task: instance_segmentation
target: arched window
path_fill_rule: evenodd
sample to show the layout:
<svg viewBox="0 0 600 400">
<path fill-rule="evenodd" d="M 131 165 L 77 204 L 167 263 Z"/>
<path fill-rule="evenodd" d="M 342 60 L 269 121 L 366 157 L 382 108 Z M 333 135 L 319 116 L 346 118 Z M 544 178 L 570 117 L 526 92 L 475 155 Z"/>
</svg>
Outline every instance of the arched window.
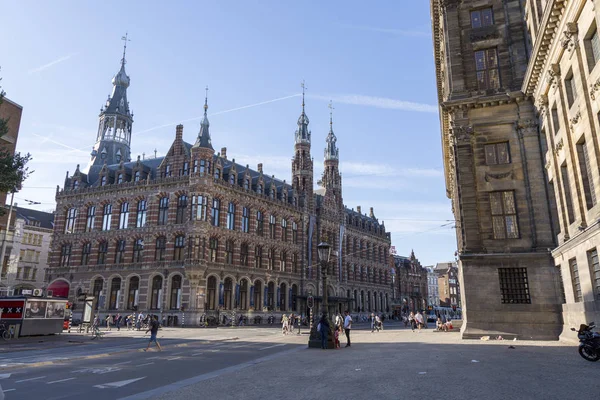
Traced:
<svg viewBox="0 0 600 400">
<path fill-rule="evenodd" d="M 216 291 L 217 285 L 216 278 L 212 276 L 208 278 L 207 285 L 207 295 L 206 306 L 207 310 L 215 310 L 216 308 Z"/>
<path fill-rule="evenodd" d="M 292 305 L 292 311 L 297 311 L 297 302 L 298 290 L 298 286 L 296 285 L 292 285 L 292 302 L 291 307 Z"/>
<path fill-rule="evenodd" d="M 274 215 L 270 215 L 269 218 L 269 236 L 271 239 L 275 239 L 276 233 L 276 218 Z"/>
<path fill-rule="evenodd" d="M 298 227 L 296 222 L 294 220 L 292 223 L 292 243 L 297 244 L 298 236 Z"/>
<path fill-rule="evenodd" d="M 128 227 L 129 213 L 129 206 L 128 202 L 123 202 L 121 205 L 119 217 L 119 229 L 127 229 Z"/>
<path fill-rule="evenodd" d="M 249 217 L 250 211 L 248 207 L 243 207 L 242 212 L 242 217 L 241 224 L 242 232 L 247 233 L 249 232 Z"/>
<path fill-rule="evenodd" d="M 124 262 L 125 256 L 124 258 L 125 254 L 126 241 L 122 239 L 118 240 L 117 240 L 116 244 L 115 259 L 115 264 L 120 264 Z"/>
<path fill-rule="evenodd" d="M 155 254 L 155 261 L 164 261 L 166 249 L 166 239 L 164 236 L 160 236 L 156 239 Z"/>
<path fill-rule="evenodd" d="M 112 279 L 110 291 L 109 305 L 109 309 L 112 310 L 117 310 L 118 308 L 118 304 L 120 301 L 120 294 L 121 278 L 116 277 Z"/>
<path fill-rule="evenodd" d="M 271 188 L 270 194 L 270 198 L 273 199 L 275 199 L 275 192 L 276 194 L 275 188 Z"/>
<path fill-rule="evenodd" d="M 218 256 L 218 239 L 214 237 L 212 237 L 209 244 L 210 246 L 210 261 L 213 262 L 217 262 Z"/>
<path fill-rule="evenodd" d="M 268 284 L 267 297 L 267 305 L 269 309 L 270 310 L 274 310 L 273 309 L 275 305 L 274 301 L 275 299 L 275 285 L 272 281 Z"/>
<path fill-rule="evenodd" d="M 72 190 L 78 190 L 79 186 L 79 180 L 77 179 L 76 178 L 73 182 L 72 186 Z"/>
<path fill-rule="evenodd" d="M 64 267 L 64 266 L 68 266 L 70 265 L 70 261 L 72 246 L 69 242 L 68 244 L 63 244 L 61 247 L 61 255 L 60 262 L 59 266 Z"/>
<path fill-rule="evenodd" d="M 152 280 L 151 293 L 151 298 L 149 306 L 150 309 L 155 310 L 161 309 L 162 301 L 162 290 L 163 278 L 157 274 Z"/>
<path fill-rule="evenodd" d="M 143 239 L 139 238 L 135 240 L 133 250 L 133 257 L 132 261 L 135 263 L 138 263 L 143 261 L 143 255 L 144 243 Z"/>
<path fill-rule="evenodd" d="M 254 284 L 254 308 L 257 310 L 261 310 L 263 306 L 262 301 L 263 290 L 261 281 L 256 280 Z"/>
<path fill-rule="evenodd" d="M 261 268 L 262 266 L 262 247 L 260 246 L 256 246 L 255 249 L 255 268 Z"/>
<path fill-rule="evenodd" d="M 105 204 L 103 208 L 103 214 L 102 231 L 106 231 L 110 230 L 111 226 L 112 216 L 112 205 L 110 204 Z"/>
<path fill-rule="evenodd" d="M 263 234 L 263 214 L 261 211 L 257 211 L 256 216 L 256 232 L 258 236 L 262 236 Z"/>
<path fill-rule="evenodd" d="M 230 172 L 229 178 L 229 182 L 232 186 L 233 185 L 235 184 L 235 174 L 231 173 Z"/>
<path fill-rule="evenodd" d="M 284 251 L 283 250 L 280 254 L 280 271 L 283 272 L 287 272 L 287 253 Z"/>
<path fill-rule="evenodd" d="M 178 261 L 182 261 L 184 259 L 185 255 L 185 236 L 181 235 L 180 235 L 175 238 L 174 253 L 174 260 Z"/>
<path fill-rule="evenodd" d="M 181 297 L 182 279 L 181 275 L 174 275 L 171 280 L 170 301 L 170 309 L 175 310 L 181 308 Z"/>
<path fill-rule="evenodd" d="M 106 263 L 106 255 L 108 251 L 108 242 L 104 241 L 103 241 L 99 243 L 98 254 L 98 258 L 97 263 L 98 265 L 102 265 Z"/>
<path fill-rule="evenodd" d="M 96 207 L 94 206 L 89 206 L 87 210 L 86 221 L 86 232 L 90 232 L 94 229 L 95 221 L 95 215 Z"/>
<path fill-rule="evenodd" d="M 186 195 L 181 195 L 178 199 L 177 205 L 176 216 L 176 224 L 181 224 L 185 222 L 186 212 L 188 199 Z"/>
<path fill-rule="evenodd" d="M 297 253 L 293 253 L 292 256 L 292 272 L 296 274 L 297 272 L 298 274 L 298 255 Z"/>
<path fill-rule="evenodd" d="M 233 308 L 233 300 L 232 296 L 233 292 L 233 284 L 231 278 L 226 278 L 224 282 L 224 309 L 229 310 Z"/>
<path fill-rule="evenodd" d="M 77 209 L 75 208 L 70 208 L 67 212 L 66 216 L 65 233 L 67 234 L 74 233 L 75 231 L 77 213 Z"/>
<path fill-rule="evenodd" d="M 129 283 L 127 303 L 127 310 L 134 310 L 134 307 L 137 308 L 138 304 L 139 278 L 139 277 L 135 276 L 129 279 Z"/>
<path fill-rule="evenodd" d="M 230 231 L 235 229 L 235 204 L 231 201 L 228 206 L 227 217 L 227 227 Z"/>
<path fill-rule="evenodd" d="M 147 212 L 147 202 L 144 200 L 140 200 L 137 205 L 137 212 L 136 227 L 140 228 L 145 226 L 146 224 Z"/>
<path fill-rule="evenodd" d="M 217 227 L 220 226 L 220 221 L 219 223 L 220 217 L 220 199 L 216 198 L 213 198 L 212 210 L 211 217 L 212 221 L 212 225 Z"/>
<path fill-rule="evenodd" d="M 280 287 L 279 296 L 279 306 L 281 311 L 287 311 L 287 286 L 285 283 L 281 283 Z"/>
<path fill-rule="evenodd" d="M 268 250 L 268 269 L 270 270 L 274 270 L 275 262 L 275 249 L 272 248 Z"/>
<path fill-rule="evenodd" d="M 89 264 L 89 259 L 91 251 L 91 244 L 90 242 L 86 242 L 85 244 L 84 242 L 82 249 L 82 254 L 81 263 L 84 267 L 85 266 Z"/>
<path fill-rule="evenodd" d="M 161 197 L 159 201 L 159 210 L 158 221 L 158 225 L 167 225 L 168 221 L 168 208 L 169 198 L 167 197 Z"/>
<path fill-rule="evenodd" d="M 243 266 L 248 266 L 248 244 L 246 243 L 242 243 L 240 249 L 240 264 Z"/>
<path fill-rule="evenodd" d="M 262 184 L 258 184 L 257 187 L 257 194 L 263 194 L 263 188 Z"/>
<path fill-rule="evenodd" d="M 282 241 L 287 242 L 288 238 L 287 223 L 287 221 L 284 217 L 281 221 L 282 235 Z"/>
<path fill-rule="evenodd" d="M 250 185 L 249 180 L 250 179 L 244 179 L 244 186 L 243 186 L 245 190 L 248 190 Z"/>
<path fill-rule="evenodd" d="M 244 278 L 240 283 L 240 290 L 239 288 L 240 296 L 240 301 L 239 308 L 242 310 L 247 310 L 248 308 L 248 281 Z"/>
<path fill-rule="evenodd" d="M 117 176 L 117 184 L 119 184 L 123 183 L 123 174 L 121 173 L 120 172 Z"/>
<path fill-rule="evenodd" d="M 134 174 L 134 182 L 139 182 L 140 180 L 140 171 L 136 171 Z"/>
<path fill-rule="evenodd" d="M 234 243 L 234 241 L 232 240 L 227 240 L 225 244 L 225 263 L 230 265 L 233 264 Z"/>
<path fill-rule="evenodd" d="M 103 279 L 99 277 L 95 279 L 92 288 L 92 295 L 97 299 L 99 299 L 101 295 L 103 287 Z M 100 303 L 98 300 L 96 303 L 96 311 L 98 308 Z"/>
<path fill-rule="evenodd" d="M 106 175 L 102 175 L 101 179 L 100 186 L 105 186 L 107 182 L 107 178 Z"/>
</svg>

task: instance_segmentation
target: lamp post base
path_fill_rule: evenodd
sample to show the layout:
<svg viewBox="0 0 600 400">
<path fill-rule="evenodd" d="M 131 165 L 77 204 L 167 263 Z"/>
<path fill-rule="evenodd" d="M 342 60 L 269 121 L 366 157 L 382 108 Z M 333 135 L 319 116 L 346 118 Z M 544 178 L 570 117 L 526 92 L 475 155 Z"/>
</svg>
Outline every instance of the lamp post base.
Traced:
<svg viewBox="0 0 600 400">
<path fill-rule="evenodd" d="M 317 331 L 318 322 L 316 320 L 311 327 L 308 345 L 309 348 L 322 348 L 321 333 Z M 334 349 L 335 347 L 334 332 L 332 328 L 333 325 L 331 321 L 329 321 L 329 330 L 327 340 L 327 349 Z"/>
</svg>

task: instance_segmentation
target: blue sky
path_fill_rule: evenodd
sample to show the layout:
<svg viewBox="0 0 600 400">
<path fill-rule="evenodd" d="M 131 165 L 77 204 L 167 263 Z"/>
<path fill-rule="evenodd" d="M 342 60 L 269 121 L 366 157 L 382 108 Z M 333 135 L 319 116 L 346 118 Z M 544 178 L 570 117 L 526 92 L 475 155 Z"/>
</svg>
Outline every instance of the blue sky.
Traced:
<svg viewBox="0 0 600 400">
<path fill-rule="evenodd" d="M 350 207 L 362 206 L 363 213 L 374 206 L 376 218 L 384 220 L 398 254 L 409 255 L 412 248 L 424 265 L 453 260 L 456 247 L 450 202 L 445 196 L 428 1 L 395 1 L 372 2 L 367 8 L 364 1 L 298 2 L 266 1 L 194 1 L 165 3 L 156 1 L 50 2 L 8 2 L 3 5 L 4 38 L 0 43 L 2 85 L 8 97 L 24 107 L 17 149 L 32 153 L 34 174 L 27 180 L 23 190 L 14 196 L 23 207 L 26 199 L 42 202 L 36 209 L 52 210 L 56 185 L 63 185 L 66 170 L 72 173 L 78 163 L 85 167 L 95 138 L 99 110 L 112 88 L 110 81 L 119 68 L 124 33 L 129 32 L 126 69 L 132 81 L 127 94 L 134 114 L 132 158 L 145 151 L 146 157 L 167 152 L 178 123 L 184 123 L 184 139 L 192 143 L 199 128 L 205 85 L 209 86 L 209 117 L 214 148 L 227 147 L 228 158 L 253 166 L 262 161 L 266 173 L 290 181 L 294 131 L 300 111 L 300 83 L 304 78 L 307 88 L 306 109 L 310 124 L 316 171 L 320 177 L 329 115 L 328 100 L 334 101 L 334 127 L 340 150 L 344 202 Z"/>
</svg>

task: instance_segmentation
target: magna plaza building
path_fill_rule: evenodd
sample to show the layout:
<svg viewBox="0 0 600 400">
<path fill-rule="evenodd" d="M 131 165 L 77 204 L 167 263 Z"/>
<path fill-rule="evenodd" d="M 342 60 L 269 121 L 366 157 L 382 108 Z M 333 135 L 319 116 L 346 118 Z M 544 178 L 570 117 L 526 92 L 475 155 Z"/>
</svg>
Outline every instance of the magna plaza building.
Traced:
<svg viewBox="0 0 600 400">
<path fill-rule="evenodd" d="M 332 246 L 329 268 L 328 294 L 332 311 L 379 312 L 389 311 L 391 284 L 388 257 L 391 238 L 384 225 L 375 218 L 372 207 L 369 215 L 345 207 L 342 198 L 342 180 L 339 168 L 339 152 L 331 121 L 325 143 L 324 172 L 315 191 L 309 120 L 305 112 L 304 95 L 293 143 L 292 174 L 290 183 L 268 174 L 259 163 L 255 169 L 228 158 L 226 148 L 215 154 L 209 131 L 207 100 L 195 143 L 183 141 L 183 125 L 176 126 L 173 143 L 164 157 L 130 159 L 130 149 L 133 118 L 127 98 L 130 77 L 125 73 L 125 53 L 119 70 L 112 80 L 113 90 L 100 113 L 97 136 L 88 167 L 67 175 L 62 189 L 57 187 L 55 228 L 48 289 L 67 294 L 77 307 L 82 294 L 96 297 L 98 312 L 114 314 L 135 311 L 156 314 L 176 325 L 180 323 L 185 312 L 185 324 L 198 324 L 206 318 L 224 319 L 247 316 L 249 322 L 285 312 L 308 314 L 306 296 L 315 296 L 315 310 L 319 310 L 323 292 L 316 246 L 323 240 Z"/>
</svg>

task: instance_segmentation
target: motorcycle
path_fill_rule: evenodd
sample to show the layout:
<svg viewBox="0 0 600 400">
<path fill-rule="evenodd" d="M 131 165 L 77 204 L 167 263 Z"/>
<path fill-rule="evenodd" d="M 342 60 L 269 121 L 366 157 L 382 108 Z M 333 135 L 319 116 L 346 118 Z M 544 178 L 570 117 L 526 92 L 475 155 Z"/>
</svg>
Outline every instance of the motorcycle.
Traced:
<svg viewBox="0 0 600 400">
<path fill-rule="evenodd" d="M 588 324 L 581 324 L 578 331 L 576 328 L 571 328 L 571 330 L 577 332 L 578 339 L 580 340 L 579 348 L 578 350 L 580 355 L 585 359 L 592 362 L 596 362 L 600 360 L 600 333 L 591 331 L 596 327 L 593 321 Z"/>
</svg>

